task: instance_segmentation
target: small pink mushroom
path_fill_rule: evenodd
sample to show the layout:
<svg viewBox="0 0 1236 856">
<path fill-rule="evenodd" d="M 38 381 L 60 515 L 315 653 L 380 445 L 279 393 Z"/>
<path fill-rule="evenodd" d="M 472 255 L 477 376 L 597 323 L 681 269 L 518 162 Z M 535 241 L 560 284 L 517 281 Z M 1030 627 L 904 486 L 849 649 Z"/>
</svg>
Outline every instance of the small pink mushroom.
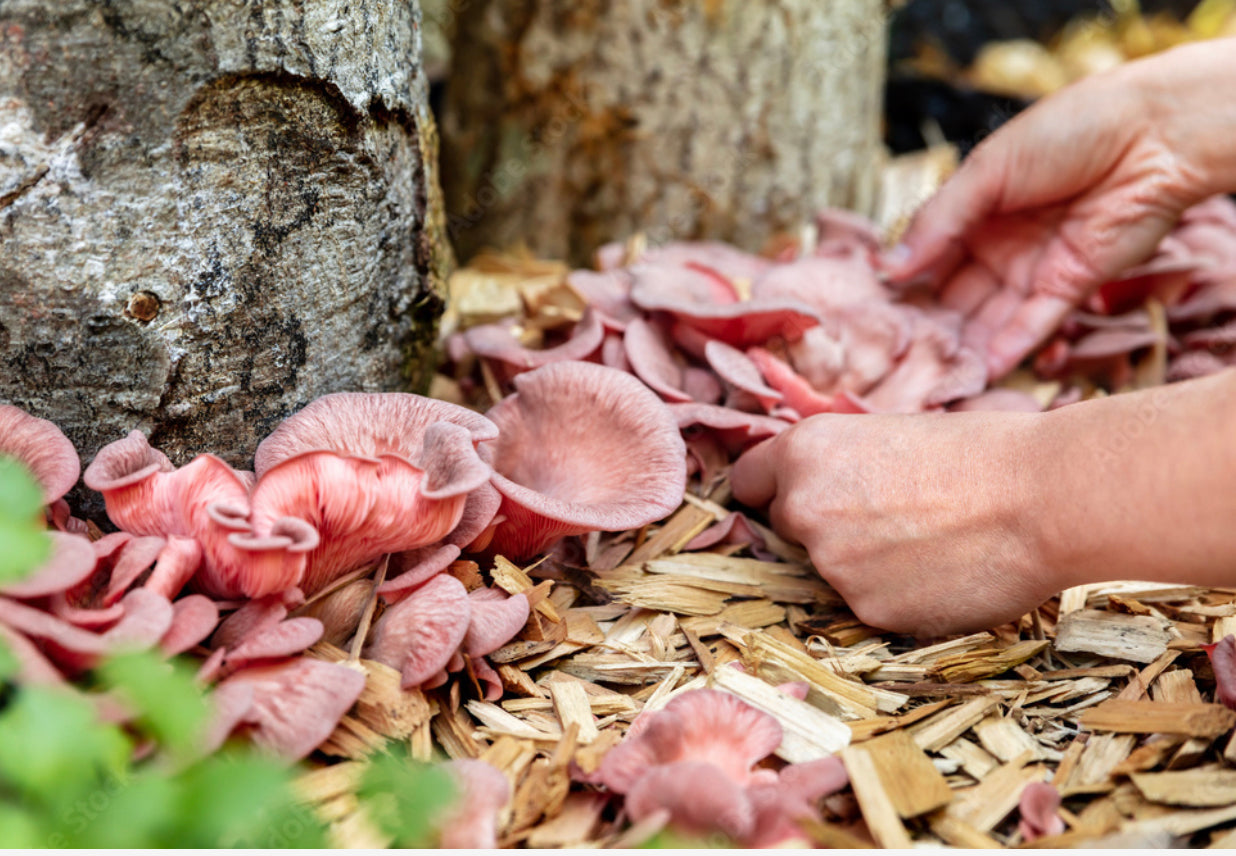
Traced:
<svg viewBox="0 0 1236 856">
<path fill-rule="evenodd" d="M 1236 709 L 1236 636 L 1228 634 L 1220 642 L 1202 646 L 1209 658 L 1215 677 L 1216 688 L 1215 695 L 1217 701 L 1232 709 Z"/>
<path fill-rule="evenodd" d="M 305 757 L 326 739 L 359 696 L 365 685 L 365 673 L 344 665 L 301 657 L 273 664 L 245 668 L 220 683 L 212 694 L 215 711 L 205 743 L 205 751 L 213 751 L 236 729 L 246 729 L 256 744 L 289 761 Z"/>
<path fill-rule="evenodd" d="M 686 481 L 685 447 L 672 412 L 645 386 L 630 375 L 595 364 L 574 362 L 553 364 L 515 378 L 516 392 L 497 404 L 487 414 L 500 429 L 499 437 L 490 443 L 494 468 L 493 483 L 504 497 L 498 514 L 506 518 L 496 528 L 490 549 L 514 559 L 529 558 L 564 536 L 594 531 L 619 531 L 639 527 L 664 517 L 680 505 Z"/>
<path fill-rule="evenodd" d="M 631 293 L 632 302 L 647 311 L 661 311 L 713 338 L 741 348 L 763 343 L 776 335 L 795 341 L 807 330 L 818 325 L 821 320 L 812 308 L 798 300 L 773 298 L 739 301 L 731 285 L 720 275 L 697 268 L 678 268 L 660 265 L 648 265 L 631 269 L 636 281 Z"/>
<path fill-rule="evenodd" d="M 609 752 L 589 781 L 626 796 L 625 809 L 635 822 L 667 810 L 674 828 L 698 836 L 720 831 L 744 846 L 766 846 L 793 837 L 798 819 L 815 815 L 814 800 L 847 784 L 843 769 L 835 759 L 787 766 L 779 772 L 757 765 L 778 748 L 784 735 L 774 717 L 756 709 L 731 694 L 715 690 L 693 690 L 675 697 L 661 710 L 643 714 L 632 724 L 625 740 Z"/>
<path fill-rule="evenodd" d="M 1059 815 L 1061 796 L 1054 786 L 1045 782 L 1032 782 L 1024 788 L 1019 800 L 1020 818 L 1018 828 L 1025 842 L 1032 842 L 1043 837 L 1063 834 L 1066 825 Z"/>
<path fill-rule="evenodd" d="M 12 456 L 29 469 L 42 489 L 45 504 L 49 505 L 57 501 L 73 487 L 80 473 L 80 461 L 72 444 L 56 425 L 49 421 L 32 416 L 14 405 L 0 404 L 0 456 Z"/>
<path fill-rule="evenodd" d="M 497 847 L 497 816 L 510 800 L 511 794 L 510 784 L 499 770 L 487 762 L 473 759 L 457 759 L 446 763 L 444 767 L 460 788 L 455 804 L 436 824 L 439 829 L 439 846 L 444 849 L 493 849 Z"/>
</svg>

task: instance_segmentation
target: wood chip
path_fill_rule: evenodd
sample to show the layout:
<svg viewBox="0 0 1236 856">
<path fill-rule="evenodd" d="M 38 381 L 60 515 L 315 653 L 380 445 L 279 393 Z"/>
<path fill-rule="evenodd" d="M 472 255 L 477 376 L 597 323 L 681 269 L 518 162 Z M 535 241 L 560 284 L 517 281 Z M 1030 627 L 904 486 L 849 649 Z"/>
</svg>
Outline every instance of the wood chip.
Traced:
<svg viewBox="0 0 1236 856">
<path fill-rule="evenodd" d="M 1070 613 L 1059 621 L 1054 648 L 1066 652 L 1084 652 L 1149 664 L 1165 652 L 1170 639 L 1166 622 L 1158 618 L 1130 615 L 1087 609 Z"/>
<path fill-rule="evenodd" d="M 912 847 L 912 841 L 899 816 L 892 798 L 887 791 L 873 758 L 862 744 L 845 748 L 842 757 L 850 778 L 850 783 L 862 811 L 863 818 L 876 841 L 881 847 L 905 849 Z"/>
<path fill-rule="evenodd" d="M 999 703 L 996 697 L 983 697 L 972 699 L 957 707 L 943 711 L 928 719 L 912 726 L 909 729 L 917 745 L 926 751 L 937 751 L 960 736 L 984 718 Z"/>
<path fill-rule="evenodd" d="M 1152 773 L 1131 773 L 1130 778 L 1146 799 L 1157 803 L 1198 808 L 1236 805 L 1236 770 L 1228 770 L 1214 765 L 1189 770 Z"/>
<path fill-rule="evenodd" d="M 967 824 L 982 833 L 989 832 L 1017 806 L 1022 791 L 1030 782 L 1045 780 L 1046 769 L 1039 766 L 1024 766 L 1032 759 L 1032 753 L 1026 752 L 990 773 L 976 786 L 961 793 L 945 811 L 948 816 Z"/>
<path fill-rule="evenodd" d="M 715 686 L 733 693 L 751 705 L 774 716 L 783 727 L 783 739 L 775 754 L 792 763 L 813 760 L 837 753 L 850 742 L 850 730 L 843 722 L 812 705 L 784 693 L 759 678 L 733 668 L 723 668 L 715 671 L 710 679 Z"/>
<path fill-rule="evenodd" d="M 587 744 L 593 742 L 599 734 L 591 707 L 590 700 L 581 681 L 559 680 L 548 684 L 555 711 L 563 726 L 576 725 L 579 743 Z"/>
<path fill-rule="evenodd" d="M 1049 641 L 1025 640 L 1000 650 L 978 649 L 943 657 L 935 661 L 932 671 L 945 681 L 951 683 L 963 683 L 996 676 L 1005 672 L 1037 655 L 1050 645 Z"/>
<path fill-rule="evenodd" d="M 908 819 L 930 812 L 949 803 L 954 795 L 944 778 L 906 731 L 896 731 L 862 743 L 862 747 L 869 755 L 880 776 L 885 790 L 899 816 Z"/>
<path fill-rule="evenodd" d="M 1164 733 L 1213 738 L 1231 730 L 1236 724 L 1236 712 L 1218 704 L 1200 703 L 1165 703 L 1112 699 L 1086 712 L 1080 720 L 1082 726 L 1091 730 L 1124 733 Z"/>
</svg>

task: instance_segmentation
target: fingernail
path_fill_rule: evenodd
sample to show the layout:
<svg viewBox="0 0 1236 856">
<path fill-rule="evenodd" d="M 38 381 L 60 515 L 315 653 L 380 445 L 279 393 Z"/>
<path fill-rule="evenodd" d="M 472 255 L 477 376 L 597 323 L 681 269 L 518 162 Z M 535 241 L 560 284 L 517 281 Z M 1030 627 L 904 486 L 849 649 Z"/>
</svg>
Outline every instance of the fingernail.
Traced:
<svg viewBox="0 0 1236 856">
<path fill-rule="evenodd" d="M 909 261 L 912 255 L 912 250 L 907 244 L 899 243 L 882 254 L 881 260 L 884 265 L 890 267 L 901 267 Z"/>
</svg>

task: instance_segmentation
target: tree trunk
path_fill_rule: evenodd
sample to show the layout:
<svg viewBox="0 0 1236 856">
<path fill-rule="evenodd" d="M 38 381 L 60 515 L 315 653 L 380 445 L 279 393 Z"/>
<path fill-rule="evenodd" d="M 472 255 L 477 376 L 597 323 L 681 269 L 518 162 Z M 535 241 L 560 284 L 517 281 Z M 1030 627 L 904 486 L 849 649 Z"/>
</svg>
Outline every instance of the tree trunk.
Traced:
<svg viewBox="0 0 1236 856">
<path fill-rule="evenodd" d="M 870 206 L 878 157 L 885 48 L 885 16 L 883 0 L 635 0 L 622 3 L 570 0 L 469 0 L 457 16 L 443 127 L 443 171 L 450 236 L 464 259 L 483 246 L 524 241 L 541 253 L 583 262 L 597 245 L 644 229 L 651 239 L 715 237 L 756 250 L 772 232 L 797 226 L 825 204 L 865 210 Z"/>
<path fill-rule="evenodd" d="M 0 398 L 60 424 L 87 461 L 99 447 L 139 427 L 178 464 L 206 450 L 247 468 L 256 445 L 284 416 L 321 394 L 342 390 L 386 390 L 427 382 L 442 276 L 449 262 L 435 166 L 437 144 L 419 64 L 419 11 L 409 0 L 280 0 L 273 2 L 142 0 L 0 0 Z"/>
</svg>

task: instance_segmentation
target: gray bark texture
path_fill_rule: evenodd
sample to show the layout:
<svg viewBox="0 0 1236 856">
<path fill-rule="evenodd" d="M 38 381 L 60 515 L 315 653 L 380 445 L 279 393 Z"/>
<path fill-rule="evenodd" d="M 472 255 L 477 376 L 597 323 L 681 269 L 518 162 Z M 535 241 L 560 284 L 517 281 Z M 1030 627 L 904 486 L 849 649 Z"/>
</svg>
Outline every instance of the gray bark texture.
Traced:
<svg viewBox="0 0 1236 856">
<path fill-rule="evenodd" d="M 583 263 L 599 244 L 644 230 L 652 242 L 675 238 L 721 238 L 755 250 L 774 232 L 795 228 L 826 204 L 866 211 L 871 206 L 878 161 L 887 18 L 883 0 L 507 0 L 453 0 L 455 32 L 443 119 L 443 178 L 450 234 L 461 259 L 488 245 L 500 247 L 522 241 L 540 253 Z"/>
<path fill-rule="evenodd" d="M 0 0 L 0 398 L 61 425 L 87 463 L 99 447 L 139 427 L 179 465 L 198 452 L 214 452 L 235 466 L 249 467 L 255 446 L 281 419 L 319 395 L 334 391 L 414 388 L 427 381 L 444 271 L 449 262 L 436 172 L 437 142 L 419 62 L 419 12 L 414 0 Z"/>
</svg>

